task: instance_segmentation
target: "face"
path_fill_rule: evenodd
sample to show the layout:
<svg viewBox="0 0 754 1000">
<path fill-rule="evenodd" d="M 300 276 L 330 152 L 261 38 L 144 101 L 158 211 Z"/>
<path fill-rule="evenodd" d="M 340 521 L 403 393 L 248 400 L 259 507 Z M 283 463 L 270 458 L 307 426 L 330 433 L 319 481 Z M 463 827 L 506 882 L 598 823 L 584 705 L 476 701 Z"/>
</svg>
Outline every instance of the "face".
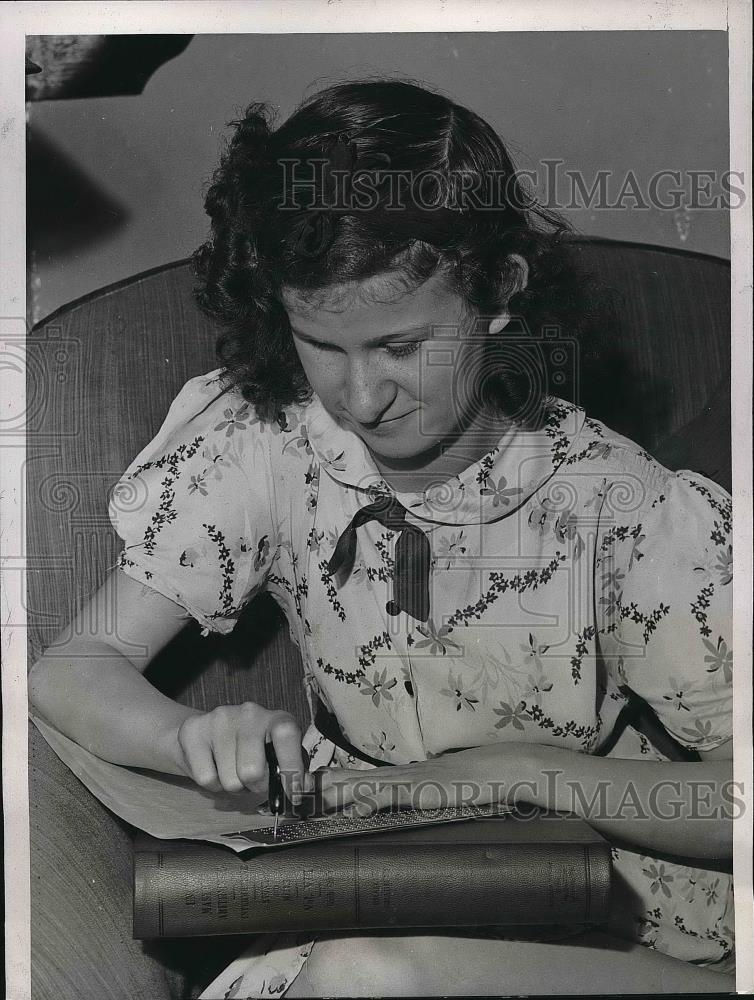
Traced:
<svg viewBox="0 0 754 1000">
<path fill-rule="evenodd" d="M 483 412 L 476 392 L 483 362 L 479 331 L 473 336 L 476 318 L 459 295 L 450 289 L 444 274 L 438 274 L 410 292 L 391 276 L 378 276 L 361 283 L 327 290 L 317 301 L 304 301 L 289 289 L 282 296 L 298 353 L 311 387 L 335 421 L 357 433 L 374 456 L 406 468 L 421 467 L 423 459 L 442 442 L 467 437 L 482 424 L 489 425 L 489 414 Z"/>
</svg>

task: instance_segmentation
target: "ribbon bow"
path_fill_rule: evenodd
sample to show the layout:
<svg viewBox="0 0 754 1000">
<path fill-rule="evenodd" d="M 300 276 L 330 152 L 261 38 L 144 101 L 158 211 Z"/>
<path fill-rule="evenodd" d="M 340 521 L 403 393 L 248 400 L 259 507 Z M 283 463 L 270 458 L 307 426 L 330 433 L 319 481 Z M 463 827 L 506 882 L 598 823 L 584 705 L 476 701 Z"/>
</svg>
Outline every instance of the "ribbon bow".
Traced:
<svg viewBox="0 0 754 1000">
<path fill-rule="evenodd" d="M 390 530 L 401 532 L 396 544 L 393 584 L 393 599 L 387 602 L 386 610 L 389 615 L 397 615 L 403 610 L 419 621 L 427 622 L 429 615 L 429 577 L 431 557 L 430 543 L 425 533 L 418 527 L 406 522 L 406 509 L 393 497 L 382 497 L 375 502 L 360 509 L 340 536 L 328 564 L 328 571 L 332 576 L 342 569 L 345 578 L 350 573 L 355 557 L 358 527 L 372 520 L 377 520 Z"/>
<path fill-rule="evenodd" d="M 295 226 L 292 234 L 294 251 L 298 254 L 308 258 L 317 258 L 325 252 L 334 235 L 335 216 L 353 214 L 354 208 L 351 203 L 353 175 L 363 171 L 390 166 L 390 157 L 385 153 L 364 154 L 360 155 L 356 143 L 345 134 L 341 134 L 329 145 L 324 158 L 322 199 L 325 207 L 306 209 L 301 219 Z M 336 204 L 339 177 L 343 186 L 343 203 Z"/>
</svg>

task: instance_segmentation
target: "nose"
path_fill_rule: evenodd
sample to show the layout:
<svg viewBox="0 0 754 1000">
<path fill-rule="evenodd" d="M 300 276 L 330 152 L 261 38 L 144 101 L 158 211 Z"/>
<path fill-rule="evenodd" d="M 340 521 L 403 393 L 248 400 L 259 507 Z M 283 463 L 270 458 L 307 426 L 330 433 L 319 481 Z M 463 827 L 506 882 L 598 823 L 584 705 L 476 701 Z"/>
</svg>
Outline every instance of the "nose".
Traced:
<svg viewBox="0 0 754 1000">
<path fill-rule="evenodd" d="M 381 372 L 379 362 L 374 362 L 367 358 L 355 358 L 349 361 L 345 377 L 344 396 L 344 405 L 351 418 L 361 424 L 366 425 L 377 423 L 389 409 L 396 396 L 397 388 L 395 383 Z"/>
</svg>

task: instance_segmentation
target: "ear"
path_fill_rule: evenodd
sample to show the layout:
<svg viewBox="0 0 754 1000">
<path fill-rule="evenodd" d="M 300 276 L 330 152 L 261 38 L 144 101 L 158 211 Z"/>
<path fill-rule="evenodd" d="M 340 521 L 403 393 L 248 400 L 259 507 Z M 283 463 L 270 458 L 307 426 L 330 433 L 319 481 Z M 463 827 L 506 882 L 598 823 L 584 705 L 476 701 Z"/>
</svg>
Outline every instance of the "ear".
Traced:
<svg viewBox="0 0 754 1000">
<path fill-rule="evenodd" d="M 528 262 L 520 254 L 511 254 L 506 260 L 506 268 L 512 272 L 512 288 L 508 295 L 507 302 L 514 295 L 527 287 L 529 272 Z M 494 335 L 503 330 L 510 321 L 510 313 L 504 307 L 499 314 L 490 321 L 489 333 Z"/>
</svg>

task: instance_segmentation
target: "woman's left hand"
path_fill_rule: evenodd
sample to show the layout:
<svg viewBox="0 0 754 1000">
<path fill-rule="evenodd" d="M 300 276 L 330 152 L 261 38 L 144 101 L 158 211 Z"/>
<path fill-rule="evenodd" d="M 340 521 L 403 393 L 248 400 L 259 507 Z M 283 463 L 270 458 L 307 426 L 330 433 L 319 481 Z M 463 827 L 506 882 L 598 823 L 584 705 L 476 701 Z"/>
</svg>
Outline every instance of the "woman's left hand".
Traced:
<svg viewBox="0 0 754 1000">
<path fill-rule="evenodd" d="M 534 803 L 535 784 L 530 780 L 533 746 L 519 743 L 498 744 L 452 752 L 424 761 L 366 770 L 332 768 L 322 774 L 319 787 L 324 810 L 345 810 L 348 814 L 364 816 L 380 809 L 432 809 L 496 803 L 514 804 L 518 802 Z"/>
<path fill-rule="evenodd" d="M 321 774 L 321 803 L 326 810 L 341 809 L 354 815 L 366 815 L 378 809 L 415 808 L 419 809 L 495 803 L 531 806 L 579 815 L 608 839 L 618 839 L 643 850 L 693 858 L 730 859 L 732 855 L 732 819 L 743 811 L 742 785 L 733 781 L 732 760 L 706 756 L 700 762 L 621 759 L 555 746 L 510 742 L 450 752 L 423 762 L 363 770 L 333 768 Z"/>
</svg>

